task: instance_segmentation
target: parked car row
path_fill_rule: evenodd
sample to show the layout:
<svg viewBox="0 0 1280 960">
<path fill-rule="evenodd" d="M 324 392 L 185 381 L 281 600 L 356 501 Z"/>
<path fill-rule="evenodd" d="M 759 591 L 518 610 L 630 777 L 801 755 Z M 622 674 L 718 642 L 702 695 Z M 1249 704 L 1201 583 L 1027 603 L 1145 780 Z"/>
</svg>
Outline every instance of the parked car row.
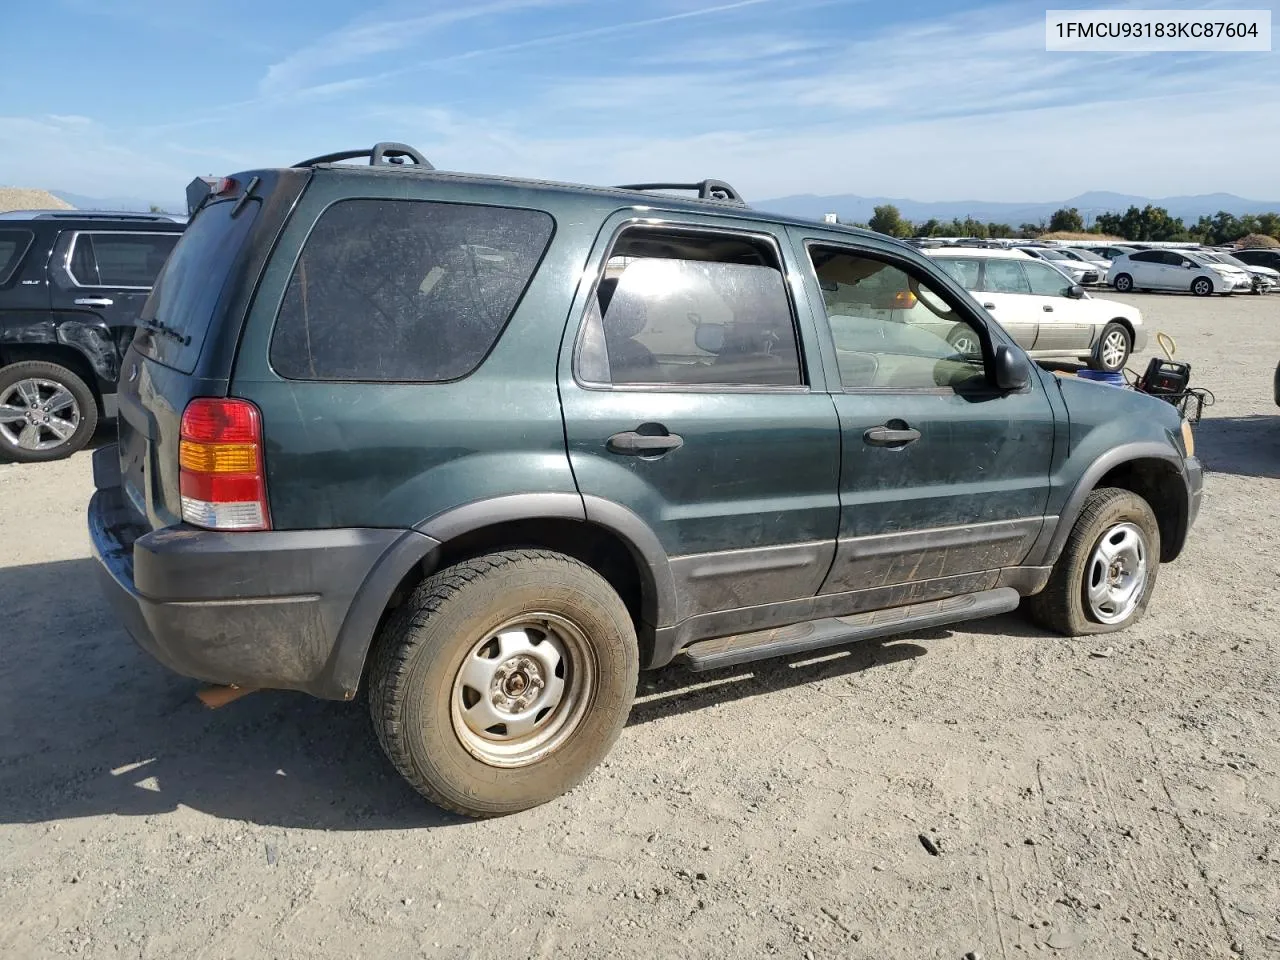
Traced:
<svg viewBox="0 0 1280 960">
<path fill-rule="evenodd" d="M 1225 295 L 1240 292 L 1264 293 L 1274 288 L 1280 280 L 1280 275 L 1273 270 L 1233 263 L 1222 255 L 1189 250 L 1149 250 L 1130 253 L 1114 259 L 1107 276 L 1107 282 L 1119 292 L 1154 290 L 1175 291 L 1188 291 L 1198 296 Z"/>
</svg>

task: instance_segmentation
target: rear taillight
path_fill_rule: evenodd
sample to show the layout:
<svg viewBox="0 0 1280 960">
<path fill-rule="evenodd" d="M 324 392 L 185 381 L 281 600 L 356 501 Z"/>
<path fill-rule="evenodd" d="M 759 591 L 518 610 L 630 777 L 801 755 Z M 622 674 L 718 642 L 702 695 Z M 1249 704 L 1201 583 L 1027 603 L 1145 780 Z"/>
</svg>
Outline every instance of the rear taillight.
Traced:
<svg viewBox="0 0 1280 960">
<path fill-rule="evenodd" d="M 195 398 L 187 405 L 182 416 L 180 451 L 180 488 L 183 520 L 194 525 L 215 530 L 268 530 L 271 526 L 267 502 L 260 413 L 254 404 L 241 399 Z"/>
</svg>

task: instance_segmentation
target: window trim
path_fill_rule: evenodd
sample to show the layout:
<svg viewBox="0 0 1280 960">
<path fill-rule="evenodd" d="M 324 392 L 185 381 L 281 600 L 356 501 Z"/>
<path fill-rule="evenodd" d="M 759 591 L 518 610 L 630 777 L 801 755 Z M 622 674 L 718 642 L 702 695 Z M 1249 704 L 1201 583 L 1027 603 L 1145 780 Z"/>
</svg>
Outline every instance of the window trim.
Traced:
<svg viewBox="0 0 1280 960">
<path fill-rule="evenodd" d="M 100 235 L 117 236 L 174 236 L 180 239 L 184 234 L 180 231 L 95 230 L 76 230 L 71 232 L 71 237 L 61 263 L 62 271 L 69 279 L 74 287 L 81 289 L 105 289 L 150 291 L 155 285 L 139 286 L 103 283 L 89 284 L 80 282 L 72 270 L 71 265 L 76 246 L 82 236 L 96 236 Z"/>
<path fill-rule="evenodd" d="M 34 243 L 35 237 L 35 231 L 25 227 L 16 227 L 12 228 L 4 227 L 4 233 L 26 234 L 26 243 L 17 251 L 17 255 L 13 262 L 12 269 L 6 273 L 0 274 L 0 286 L 4 285 L 17 276 L 19 269 L 23 264 Z"/>
<path fill-rule="evenodd" d="M 847 243 L 808 237 L 804 244 L 809 279 L 820 294 L 821 290 L 810 250 L 814 246 L 841 249 L 901 270 L 921 282 L 929 283 L 940 295 L 944 293 L 956 301 L 953 305 L 969 318 L 965 321 L 977 334 L 982 345 L 982 368 L 984 389 L 999 393 L 992 381 L 992 363 L 994 356 L 994 342 L 992 334 L 985 321 L 972 311 L 963 299 L 950 290 L 937 291 L 938 287 L 945 287 L 946 283 L 940 284 L 920 265 L 877 249 L 860 247 Z M 839 373 L 838 351 L 832 351 L 837 375 L 837 387 L 828 384 L 828 392 L 834 394 L 881 396 L 890 395 L 957 396 L 962 392 L 953 386 L 911 387 L 892 386 L 886 387 L 847 387 Z M 820 297 L 816 306 L 821 306 L 821 320 L 834 349 L 834 337 L 824 299 Z M 961 285 L 939 268 L 937 272 L 946 280 L 963 290 Z M 983 279 L 985 280 L 985 264 L 994 258 L 982 258 Z"/>
<path fill-rule="evenodd" d="M 576 385 L 585 390 L 608 392 L 735 394 L 807 394 L 812 392 L 812 383 L 800 323 L 798 305 L 781 244 L 773 234 L 743 227 L 724 226 L 690 223 L 669 219 L 657 221 L 652 217 L 636 215 L 619 222 L 610 236 L 583 303 L 571 357 L 571 374 Z M 677 233 L 701 233 L 738 238 L 746 238 L 767 244 L 775 255 L 788 303 L 802 382 L 795 385 L 751 384 L 611 383 L 584 380 L 580 375 L 580 361 L 593 303 L 598 303 L 598 288 L 604 277 L 608 263 L 622 233 L 636 228 Z"/>
<path fill-rule="evenodd" d="M 392 196 L 373 194 L 354 194 L 335 197 L 324 204 L 312 219 L 296 248 L 287 271 L 278 301 L 274 304 L 266 334 L 266 368 L 282 382 L 309 384 L 432 385 L 457 383 L 469 378 L 482 368 L 499 345 L 540 273 L 559 232 L 559 221 L 551 210 L 536 206 L 500 203 L 462 201 L 429 197 Z M 471 368 L 457 377 L 440 379 L 291 378 L 277 369 L 271 355 L 288 289 L 300 260 L 320 221 L 330 210 L 341 204 L 356 201 L 398 202 L 523 211 L 542 214 L 551 221 L 551 229 L 547 239 L 505 321 L 484 353 Z M 288 217 L 294 216 L 292 208 Z"/>
</svg>

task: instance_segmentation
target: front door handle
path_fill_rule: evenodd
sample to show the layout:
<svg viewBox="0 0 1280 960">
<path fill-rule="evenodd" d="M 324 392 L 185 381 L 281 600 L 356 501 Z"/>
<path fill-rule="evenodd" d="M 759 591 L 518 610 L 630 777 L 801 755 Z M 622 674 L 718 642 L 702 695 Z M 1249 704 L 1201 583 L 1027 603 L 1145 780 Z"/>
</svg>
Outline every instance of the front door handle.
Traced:
<svg viewBox="0 0 1280 960">
<path fill-rule="evenodd" d="M 609 437 L 606 446 L 611 453 L 629 456 L 652 456 L 665 454 L 683 446 L 684 441 L 681 436 L 673 434 L 651 435 L 630 431 L 615 434 Z"/>
<path fill-rule="evenodd" d="M 114 301 L 110 298 L 100 297 L 90 297 L 86 298 L 79 298 L 74 301 L 75 305 L 94 307 L 108 307 L 112 306 Z"/>
<path fill-rule="evenodd" d="M 996 308 L 996 304 L 988 302 L 987 303 L 983 303 L 983 307 L 988 310 L 993 310 Z"/>
<path fill-rule="evenodd" d="M 1042 308 L 1044 312 L 1054 312 L 1054 307 L 1051 305 L 1043 305 Z"/>
<path fill-rule="evenodd" d="M 866 430 L 863 436 L 866 443 L 873 446 L 894 447 L 901 447 L 920 439 L 921 435 L 920 431 L 909 427 L 900 421 L 895 421 L 890 423 L 902 425 L 885 425 L 873 427 Z"/>
</svg>

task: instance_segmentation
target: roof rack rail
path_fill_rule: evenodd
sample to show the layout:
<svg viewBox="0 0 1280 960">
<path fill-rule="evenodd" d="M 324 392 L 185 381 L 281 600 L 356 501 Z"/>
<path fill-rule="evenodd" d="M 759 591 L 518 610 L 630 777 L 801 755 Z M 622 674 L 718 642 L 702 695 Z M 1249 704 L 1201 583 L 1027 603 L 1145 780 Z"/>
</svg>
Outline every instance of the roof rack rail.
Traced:
<svg viewBox="0 0 1280 960">
<path fill-rule="evenodd" d="M 430 171 L 436 169 L 416 149 L 405 144 L 394 142 L 379 142 L 371 148 L 342 151 L 319 156 L 294 164 L 294 168 L 302 168 L 359 158 L 368 157 L 370 166 L 386 165 L 403 165 L 408 158 L 415 165 Z"/>
<path fill-rule="evenodd" d="M 178 214 L 124 211 L 82 210 L 71 209 L 69 210 L 17 210 L 0 213 L 0 218 L 11 220 L 19 219 L 28 220 L 92 219 L 124 219 L 165 222 L 181 222 L 186 219 Z"/>
<path fill-rule="evenodd" d="M 647 183 L 620 185 L 617 189 L 637 191 L 653 191 L 676 190 L 695 191 L 700 199 L 732 203 L 745 206 L 745 202 L 739 192 L 729 184 L 720 180 L 709 179 L 692 183 Z"/>
</svg>

